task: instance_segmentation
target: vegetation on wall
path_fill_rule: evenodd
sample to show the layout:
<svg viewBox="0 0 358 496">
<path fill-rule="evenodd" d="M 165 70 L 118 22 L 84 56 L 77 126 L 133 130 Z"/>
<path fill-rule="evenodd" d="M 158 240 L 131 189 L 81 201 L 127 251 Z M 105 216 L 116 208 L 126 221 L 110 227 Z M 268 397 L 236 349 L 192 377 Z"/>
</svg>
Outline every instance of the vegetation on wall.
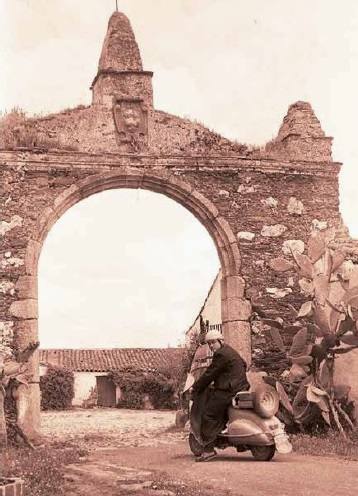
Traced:
<svg viewBox="0 0 358 496">
<path fill-rule="evenodd" d="M 316 233 L 312 234 L 308 242 L 307 255 L 292 251 L 293 262 L 280 258 L 273 260 L 271 266 L 276 272 L 286 272 L 294 269 L 298 274 L 301 291 L 307 299 L 296 313 L 296 320 L 293 325 L 285 326 L 281 319 L 262 319 L 276 347 L 285 358 L 287 363 L 287 368 L 278 378 L 267 377 L 266 381 L 276 387 L 281 401 L 281 416 L 286 424 L 298 426 L 301 430 L 319 426 L 338 429 L 345 437 L 347 431 L 355 430 L 354 403 L 349 397 L 350 387 L 345 384 L 336 384 L 334 374 L 336 358 L 358 347 L 358 272 L 345 273 L 342 267 L 345 260 L 344 254 L 329 248 L 331 232 L 327 230 L 326 234 Z M 295 332 L 291 346 L 287 347 L 281 335 L 282 330 Z"/>
<path fill-rule="evenodd" d="M 28 124 L 25 112 L 19 108 L 14 108 L 9 112 L 4 114 L 0 119 L 0 147 L 6 149 L 13 149 L 21 147 L 33 148 L 36 144 L 38 138 L 35 132 Z"/>
<path fill-rule="evenodd" d="M 4 356 L 0 351 L 0 450 L 6 447 L 9 441 L 13 444 L 17 444 L 20 439 L 25 442 L 28 446 L 32 446 L 23 431 L 17 423 L 17 417 L 18 405 L 21 398 L 21 394 L 19 393 L 20 387 L 27 387 L 28 381 L 31 376 L 29 369 L 29 363 L 28 361 L 39 345 L 38 341 L 30 344 L 24 350 L 20 350 L 15 347 L 11 355 Z M 22 395 L 22 402 L 26 400 L 26 396 Z"/>
<path fill-rule="evenodd" d="M 44 410 L 60 410 L 67 409 L 71 407 L 74 394 L 74 376 L 73 372 L 63 368 L 49 366 L 45 375 L 40 378 L 41 402 L 41 408 Z"/>
<path fill-rule="evenodd" d="M 120 387 L 121 393 L 121 397 L 118 403 L 117 407 L 140 409 L 144 407 L 144 402 L 146 395 L 154 409 L 173 409 L 177 408 L 179 401 L 179 392 L 185 378 L 189 360 L 187 356 L 187 351 L 183 349 L 183 354 L 176 359 L 172 360 L 170 365 L 159 368 L 157 370 L 147 371 L 129 367 L 120 371 L 112 371 L 110 376 L 116 386 Z"/>
<path fill-rule="evenodd" d="M 73 150 L 75 147 L 62 144 L 53 136 L 51 132 L 41 125 L 33 118 L 28 118 L 25 113 L 21 108 L 15 107 L 9 112 L 0 114 L 0 149 L 11 150 L 15 150 L 19 148 L 34 149 L 42 149 L 44 150 L 61 148 L 67 150 Z M 77 106 L 78 110 L 84 106 Z"/>
<path fill-rule="evenodd" d="M 132 368 L 128 368 L 121 371 L 111 371 L 111 377 L 115 385 L 119 387 L 121 391 L 121 397 L 117 405 L 118 407 L 127 408 L 140 409 L 144 407 L 144 403 L 145 395 L 148 395 L 149 400 L 153 407 L 157 409 L 171 409 L 175 408 L 175 389 L 173 381 L 168 377 L 158 371 L 142 371 Z"/>
</svg>

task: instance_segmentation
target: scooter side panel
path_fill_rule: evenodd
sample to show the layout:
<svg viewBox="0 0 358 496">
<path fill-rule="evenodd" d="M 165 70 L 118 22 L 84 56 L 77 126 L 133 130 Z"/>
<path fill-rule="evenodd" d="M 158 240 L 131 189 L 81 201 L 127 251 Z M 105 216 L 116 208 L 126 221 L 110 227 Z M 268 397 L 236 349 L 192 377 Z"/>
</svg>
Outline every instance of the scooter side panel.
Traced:
<svg viewBox="0 0 358 496">
<path fill-rule="evenodd" d="M 273 417 L 266 419 L 259 417 L 253 410 L 229 409 L 229 420 L 227 433 L 226 435 L 230 444 L 265 445 L 270 445 L 274 443 L 274 432 L 280 425 L 279 420 L 275 417 Z"/>
<path fill-rule="evenodd" d="M 266 431 L 280 427 L 280 421 L 274 416 L 267 418 L 260 417 L 253 409 L 245 409 L 229 408 L 228 412 L 229 420 L 229 426 L 235 422 L 250 421 L 261 430 Z"/>
</svg>

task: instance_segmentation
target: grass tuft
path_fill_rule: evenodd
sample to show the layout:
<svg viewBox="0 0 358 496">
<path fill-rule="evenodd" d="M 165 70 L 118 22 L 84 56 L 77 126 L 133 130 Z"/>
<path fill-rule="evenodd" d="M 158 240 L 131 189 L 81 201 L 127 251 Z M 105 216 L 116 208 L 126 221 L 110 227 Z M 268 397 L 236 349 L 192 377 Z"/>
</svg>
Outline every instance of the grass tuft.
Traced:
<svg viewBox="0 0 358 496">
<path fill-rule="evenodd" d="M 304 455 L 321 456 L 331 456 L 343 458 L 349 460 L 358 461 L 358 431 L 351 434 L 349 440 L 344 439 L 338 432 L 328 431 L 326 434 L 318 435 L 298 434 L 289 436 L 293 446 L 294 451 Z"/>
<path fill-rule="evenodd" d="M 54 496 L 63 494 L 64 476 L 64 469 L 67 464 L 78 462 L 81 456 L 84 456 L 83 451 L 71 446 L 62 443 L 57 446 L 55 445 L 39 447 L 35 450 L 23 449 L 9 449 L 0 454 L 0 476 L 5 477 L 18 477 L 24 480 L 24 487 L 25 493 L 34 496 Z"/>
</svg>

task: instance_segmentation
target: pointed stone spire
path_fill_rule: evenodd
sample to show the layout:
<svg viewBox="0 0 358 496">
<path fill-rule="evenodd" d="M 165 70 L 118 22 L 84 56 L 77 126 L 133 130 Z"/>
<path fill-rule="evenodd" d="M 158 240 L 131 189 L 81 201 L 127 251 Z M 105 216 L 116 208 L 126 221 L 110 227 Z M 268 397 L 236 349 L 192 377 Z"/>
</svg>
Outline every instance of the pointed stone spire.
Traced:
<svg viewBox="0 0 358 496">
<path fill-rule="evenodd" d="M 93 104 L 97 104 L 102 105 L 108 108 L 112 108 L 115 101 L 134 99 L 142 102 L 148 108 L 152 107 L 153 103 L 152 86 L 151 80 L 153 73 L 148 71 L 143 71 L 140 53 L 131 25 L 127 17 L 122 13 L 116 11 L 111 15 L 99 62 L 98 71 L 91 86 L 93 93 Z"/>
<path fill-rule="evenodd" d="M 140 53 L 131 25 L 128 18 L 122 12 L 114 12 L 109 20 L 107 33 L 104 42 L 99 62 L 98 72 L 105 71 L 143 71 Z"/>
</svg>

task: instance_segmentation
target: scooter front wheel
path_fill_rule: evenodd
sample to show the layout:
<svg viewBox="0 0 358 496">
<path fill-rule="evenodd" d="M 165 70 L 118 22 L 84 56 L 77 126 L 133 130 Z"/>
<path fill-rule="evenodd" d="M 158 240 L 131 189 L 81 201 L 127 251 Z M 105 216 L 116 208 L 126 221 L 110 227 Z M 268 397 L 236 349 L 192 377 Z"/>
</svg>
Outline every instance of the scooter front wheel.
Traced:
<svg viewBox="0 0 358 496">
<path fill-rule="evenodd" d="M 256 460 L 261 461 L 270 461 L 273 457 L 275 453 L 276 447 L 275 449 L 275 445 L 271 445 L 267 446 L 254 446 L 250 447 L 252 454 Z"/>
<path fill-rule="evenodd" d="M 203 449 L 200 443 L 198 442 L 193 434 L 194 433 L 189 433 L 189 445 L 190 449 L 195 456 L 199 456 L 203 453 Z"/>
</svg>

